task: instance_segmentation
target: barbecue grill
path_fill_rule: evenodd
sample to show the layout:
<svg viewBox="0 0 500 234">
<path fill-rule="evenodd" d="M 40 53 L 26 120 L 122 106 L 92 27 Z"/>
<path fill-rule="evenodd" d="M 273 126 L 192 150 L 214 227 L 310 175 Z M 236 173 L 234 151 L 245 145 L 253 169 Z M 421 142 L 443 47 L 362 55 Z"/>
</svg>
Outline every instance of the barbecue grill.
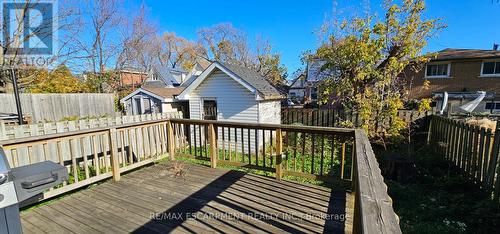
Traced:
<svg viewBox="0 0 500 234">
<path fill-rule="evenodd" d="M 68 179 L 68 174 L 65 167 L 50 161 L 46 161 L 24 166 L 14 168 L 10 168 L 3 149 L 0 146 L 0 233 L 13 234 L 22 233 L 19 212 L 19 203 L 39 194 L 45 190 L 59 184 Z"/>
</svg>

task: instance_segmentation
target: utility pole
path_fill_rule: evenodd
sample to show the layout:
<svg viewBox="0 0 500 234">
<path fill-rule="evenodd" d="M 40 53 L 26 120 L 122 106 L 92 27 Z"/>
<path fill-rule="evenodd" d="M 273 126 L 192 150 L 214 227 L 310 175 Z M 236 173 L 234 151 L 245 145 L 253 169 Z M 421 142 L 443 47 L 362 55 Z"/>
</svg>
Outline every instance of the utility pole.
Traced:
<svg viewBox="0 0 500 234">
<path fill-rule="evenodd" d="M 13 84 L 15 98 L 17 111 L 18 119 L 18 124 L 21 125 L 23 124 L 23 117 L 21 105 L 19 90 L 17 82 L 17 78 L 15 72 L 13 68 L 10 68 L 10 71 Z"/>
</svg>

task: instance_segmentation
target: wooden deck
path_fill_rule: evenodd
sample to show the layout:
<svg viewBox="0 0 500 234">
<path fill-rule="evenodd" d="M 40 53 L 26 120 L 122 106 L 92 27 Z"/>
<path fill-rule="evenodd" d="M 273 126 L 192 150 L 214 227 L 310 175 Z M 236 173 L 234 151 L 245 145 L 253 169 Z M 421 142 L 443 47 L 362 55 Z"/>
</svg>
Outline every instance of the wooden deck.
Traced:
<svg viewBox="0 0 500 234">
<path fill-rule="evenodd" d="M 169 232 L 192 233 L 220 232 L 233 233 L 340 233 L 349 232 L 352 228 L 353 206 L 353 197 L 348 193 L 340 191 L 332 191 L 327 188 L 290 182 L 279 182 L 272 178 L 221 169 L 213 169 L 198 165 L 182 163 L 182 175 L 178 175 L 179 170 L 175 168 L 179 163 L 162 163 L 123 175 L 122 180 L 118 182 L 106 182 L 61 198 L 42 206 L 26 210 L 21 213 L 22 225 L 25 233 L 139 233 L 165 233 Z"/>
</svg>

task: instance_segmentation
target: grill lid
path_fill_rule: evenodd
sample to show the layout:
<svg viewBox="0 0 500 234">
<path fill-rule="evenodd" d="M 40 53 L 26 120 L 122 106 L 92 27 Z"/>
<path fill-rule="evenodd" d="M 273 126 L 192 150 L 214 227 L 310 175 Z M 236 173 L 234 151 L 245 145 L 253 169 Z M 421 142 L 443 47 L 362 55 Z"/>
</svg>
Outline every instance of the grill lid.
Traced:
<svg viewBox="0 0 500 234">
<path fill-rule="evenodd" d="M 0 146 L 0 184 L 2 184 L 4 182 L 2 178 L 4 178 L 5 181 L 10 170 L 10 168 L 5 154 L 2 148 Z"/>
</svg>

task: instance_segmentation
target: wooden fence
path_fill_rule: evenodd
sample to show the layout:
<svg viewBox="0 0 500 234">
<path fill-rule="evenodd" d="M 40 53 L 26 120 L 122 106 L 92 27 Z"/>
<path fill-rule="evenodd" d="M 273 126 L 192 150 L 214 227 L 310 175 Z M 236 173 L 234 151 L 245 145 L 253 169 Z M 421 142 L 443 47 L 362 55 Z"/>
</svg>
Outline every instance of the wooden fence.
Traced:
<svg viewBox="0 0 500 234">
<path fill-rule="evenodd" d="M 114 107 L 114 94 L 110 93 L 106 94 L 90 93 L 83 93 L 79 94 L 21 94 L 20 97 L 23 114 L 30 117 L 32 122 L 50 122 L 59 121 L 64 118 L 74 116 L 80 117 L 89 116 L 101 116 L 106 115 L 111 116 L 115 116 L 116 114 Z M 13 94 L 0 94 L 0 113 L 17 113 L 15 99 Z"/>
<path fill-rule="evenodd" d="M 271 124 L 259 124 L 201 120 L 173 119 L 162 119 L 111 127 L 99 128 L 0 141 L 0 145 L 5 151 L 7 159 L 13 168 L 46 160 L 51 160 L 67 167 L 70 174 L 70 180 L 61 186 L 57 186 L 47 191 L 36 200 L 43 200 L 111 177 L 116 181 L 120 180 L 121 173 L 149 164 L 168 155 L 170 159 L 184 156 L 205 159 L 215 168 L 219 164 L 251 168 L 271 173 L 279 180 L 286 179 L 290 176 L 327 181 L 343 181 L 355 195 L 353 232 L 358 233 L 401 233 L 398 218 L 392 207 L 392 201 L 389 196 L 378 164 L 364 130 Z M 231 132 L 242 134 L 226 138 L 226 133 Z M 33 154 L 35 148 L 41 148 L 42 154 Z M 250 141 L 249 133 L 254 132 L 254 142 Z M 54 154 L 49 153 L 51 148 L 56 150 Z M 28 152 L 23 157 L 21 151 Z"/>
<path fill-rule="evenodd" d="M 500 125 L 498 121 L 495 130 L 487 129 L 456 120 L 434 115 L 432 117 L 428 137 L 428 143 L 431 144 L 435 151 L 441 154 L 456 167 L 463 172 L 464 176 L 470 179 L 487 191 L 492 192 L 493 199 L 500 202 L 500 180 L 499 176 L 500 170 L 499 160 L 498 160 L 500 148 Z"/>
<path fill-rule="evenodd" d="M 143 115 L 113 117 L 90 119 L 85 119 L 74 121 L 65 121 L 24 125 L 9 125 L 0 121 L 0 140 L 4 140 L 49 134 L 58 133 L 103 127 L 115 126 L 132 123 L 137 123 L 145 121 L 163 119 L 172 117 L 177 118 L 182 118 L 182 112 L 169 112 L 167 113 L 162 113 Z"/>
<path fill-rule="evenodd" d="M 359 113 L 334 109 L 315 109 L 293 108 L 282 108 L 282 124 L 291 124 L 298 123 L 309 126 L 339 127 L 343 127 L 344 122 L 349 122 L 353 124 L 354 127 L 360 127 L 360 120 Z M 407 123 L 412 122 L 430 115 L 432 111 L 420 112 L 413 110 L 399 110 L 397 115 Z"/>
</svg>

